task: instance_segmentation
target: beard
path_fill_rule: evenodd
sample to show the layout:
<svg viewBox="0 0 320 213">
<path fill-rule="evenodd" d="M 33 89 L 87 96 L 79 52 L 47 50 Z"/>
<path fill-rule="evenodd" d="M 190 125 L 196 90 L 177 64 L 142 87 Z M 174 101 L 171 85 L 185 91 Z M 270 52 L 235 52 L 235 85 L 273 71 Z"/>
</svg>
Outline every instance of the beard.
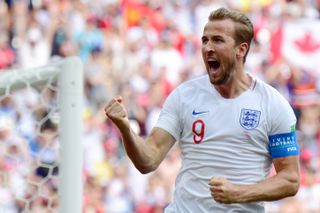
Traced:
<svg viewBox="0 0 320 213">
<path fill-rule="evenodd" d="M 226 83 L 227 83 L 230 78 L 231 74 L 234 72 L 235 68 L 235 61 L 233 61 L 227 65 L 226 68 L 220 67 L 220 69 L 222 69 L 221 77 L 220 75 L 219 78 L 212 78 L 209 74 L 210 82 L 214 85 L 222 85 Z"/>
</svg>

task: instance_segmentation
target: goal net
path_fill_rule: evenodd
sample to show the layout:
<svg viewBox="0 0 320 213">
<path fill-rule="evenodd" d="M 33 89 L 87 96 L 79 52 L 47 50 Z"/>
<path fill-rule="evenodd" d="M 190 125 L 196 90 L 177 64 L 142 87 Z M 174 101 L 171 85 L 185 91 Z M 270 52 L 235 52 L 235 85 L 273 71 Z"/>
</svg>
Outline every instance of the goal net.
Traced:
<svg viewBox="0 0 320 213">
<path fill-rule="evenodd" d="M 19 212 L 30 212 L 34 213 L 41 212 L 82 213 L 82 156 L 83 152 L 82 133 L 82 107 L 83 85 L 83 70 L 81 61 L 76 57 L 71 57 L 46 66 L 32 69 L 8 70 L 0 72 L 0 212 L 12 213 Z"/>
</svg>

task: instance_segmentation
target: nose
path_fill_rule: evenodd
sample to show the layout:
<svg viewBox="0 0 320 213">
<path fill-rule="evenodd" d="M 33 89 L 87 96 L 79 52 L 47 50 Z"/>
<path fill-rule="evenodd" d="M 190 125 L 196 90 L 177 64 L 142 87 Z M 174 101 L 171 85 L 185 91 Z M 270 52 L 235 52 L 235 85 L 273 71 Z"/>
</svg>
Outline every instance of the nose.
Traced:
<svg viewBox="0 0 320 213">
<path fill-rule="evenodd" d="M 212 42 L 208 42 L 204 45 L 203 46 L 204 51 L 208 53 L 209 54 L 210 53 L 211 54 L 215 52 L 215 50 L 214 46 Z"/>
</svg>

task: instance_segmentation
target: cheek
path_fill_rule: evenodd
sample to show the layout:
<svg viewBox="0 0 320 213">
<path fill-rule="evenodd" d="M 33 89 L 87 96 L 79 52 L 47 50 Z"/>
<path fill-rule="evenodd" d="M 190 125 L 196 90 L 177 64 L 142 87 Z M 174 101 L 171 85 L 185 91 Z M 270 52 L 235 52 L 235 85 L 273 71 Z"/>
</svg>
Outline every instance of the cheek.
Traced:
<svg viewBox="0 0 320 213">
<path fill-rule="evenodd" d="M 205 47 L 202 46 L 201 49 L 201 54 L 204 60 L 205 56 L 204 58 L 205 55 L 205 51 L 206 53 L 205 48 Z"/>
<path fill-rule="evenodd" d="M 241 50 L 236 50 L 234 54 L 237 59 L 242 58 L 244 56 L 243 52 L 239 51 Z"/>
<path fill-rule="evenodd" d="M 224 60 L 228 61 L 232 61 L 236 60 L 236 59 L 238 56 L 235 50 L 234 49 L 226 48 L 226 49 L 222 51 L 222 56 L 224 59 Z"/>
<path fill-rule="evenodd" d="M 202 47 L 201 52 L 202 58 L 205 65 L 206 65 L 206 60 L 205 57 L 206 59 L 205 54 L 205 52 Z"/>
</svg>

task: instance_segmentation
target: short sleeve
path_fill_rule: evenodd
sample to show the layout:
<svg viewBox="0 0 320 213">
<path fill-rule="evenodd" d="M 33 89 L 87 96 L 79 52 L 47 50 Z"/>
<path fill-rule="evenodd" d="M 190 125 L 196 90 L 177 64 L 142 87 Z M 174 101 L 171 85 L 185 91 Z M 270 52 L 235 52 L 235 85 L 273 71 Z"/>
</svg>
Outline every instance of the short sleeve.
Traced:
<svg viewBox="0 0 320 213">
<path fill-rule="evenodd" d="M 179 89 L 177 88 L 169 95 L 165 101 L 158 120 L 155 126 L 164 130 L 171 134 L 176 140 L 179 140 L 181 131 L 180 118 L 180 100 Z"/>
<path fill-rule="evenodd" d="M 272 158 L 284 157 L 291 156 L 299 154 L 299 145 L 297 139 L 295 130 L 296 122 L 296 117 L 291 107 L 287 101 L 279 94 L 272 102 L 269 114 L 271 120 L 270 123 L 271 123 L 270 132 L 268 133 L 269 145 L 269 151 Z"/>
</svg>

